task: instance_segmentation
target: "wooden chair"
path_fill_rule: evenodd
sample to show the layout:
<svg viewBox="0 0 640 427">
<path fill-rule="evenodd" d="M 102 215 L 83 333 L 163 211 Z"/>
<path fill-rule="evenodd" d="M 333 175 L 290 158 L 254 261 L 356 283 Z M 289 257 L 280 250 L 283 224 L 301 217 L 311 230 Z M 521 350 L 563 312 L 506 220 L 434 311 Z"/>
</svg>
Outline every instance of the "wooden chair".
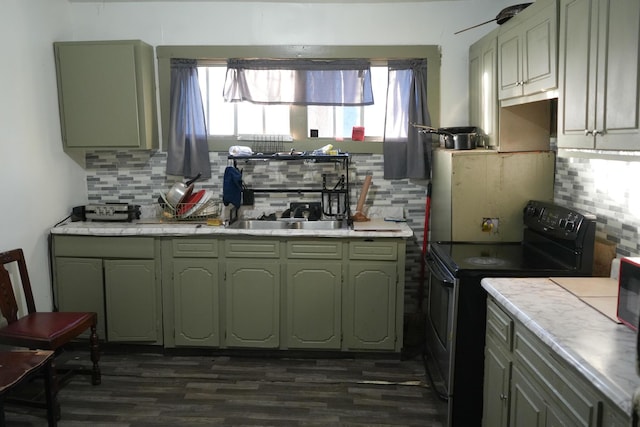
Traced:
<svg viewBox="0 0 640 427">
<path fill-rule="evenodd" d="M 91 372 L 93 386 L 101 383 L 101 375 L 98 363 L 99 359 L 99 348 L 98 337 L 96 332 L 97 316 L 96 312 L 37 312 L 36 309 L 22 249 L 14 249 L 0 254 L 0 311 L 6 320 L 8 325 L 0 328 L 0 344 L 59 352 L 64 345 L 90 329 L 90 357 L 93 364 Z M 5 266 L 16 262 L 18 269 L 28 313 L 22 317 L 18 318 L 18 308 L 11 277 Z"/>
<path fill-rule="evenodd" d="M 6 394 L 24 382 L 41 373 L 44 374 L 44 382 L 47 414 L 48 426 L 52 427 L 57 425 L 57 418 L 59 414 L 59 408 L 57 400 L 57 388 L 55 387 L 52 361 L 54 356 L 54 351 L 0 351 L 0 427 L 5 427 L 4 402 Z"/>
</svg>

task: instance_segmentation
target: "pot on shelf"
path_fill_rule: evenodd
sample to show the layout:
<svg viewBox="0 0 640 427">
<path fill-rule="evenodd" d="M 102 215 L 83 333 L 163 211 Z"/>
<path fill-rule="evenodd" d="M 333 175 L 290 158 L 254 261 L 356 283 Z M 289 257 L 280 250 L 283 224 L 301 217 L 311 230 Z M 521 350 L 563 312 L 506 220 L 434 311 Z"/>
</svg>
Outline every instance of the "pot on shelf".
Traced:
<svg viewBox="0 0 640 427">
<path fill-rule="evenodd" d="M 412 123 L 411 125 L 423 133 L 430 133 L 440 135 L 441 145 L 449 149 L 463 150 L 474 149 L 478 146 L 484 145 L 484 135 L 479 131 L 477 127 L 454 127 L 436 128 Z"/>
<path fill-rule="evenodd" d="M 192 179 L 187 181 L 186 183 L 178 182 L 173 185 L 171 189 L 167 192 L 166 197 L 167 202 L 172 206 L 175 207 L 182 203 L 190 196 L 193 191 L 195 181 L 197 181 L 201 176 L 200 172 L 197 176 Z"/>
</svg>

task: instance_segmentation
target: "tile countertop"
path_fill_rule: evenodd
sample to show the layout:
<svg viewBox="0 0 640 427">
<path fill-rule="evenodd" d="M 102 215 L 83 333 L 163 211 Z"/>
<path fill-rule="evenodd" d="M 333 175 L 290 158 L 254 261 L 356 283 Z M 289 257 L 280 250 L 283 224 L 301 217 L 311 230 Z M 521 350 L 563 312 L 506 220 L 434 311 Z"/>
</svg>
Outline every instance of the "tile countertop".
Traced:
<svg viewBox="0 0 640 427">
<path fill-rule="evenodd" d="M 580 300 L 574 295 L 548 279 L 536 278 L 484 278 L 481 283 L 484 289 L 515 318 L 521 322 L 556 352 L 559 357 L 574 367 L 599 390 L 627 414 L 631 414 L 633 393 L 640 385 L 640 378 L 636 372 L 636 333 L 626 326 L 618 324 Z"/>
<path fill-rule="evenodd" d="M 413 236 L 413 230 L 405 223 L 393 223 L 394 230 L 358 230 L 348 229 L 326 230 L 294 230 L 290 229 L 258 230 L 235 229 L 221 226 L 210 226 L 199 223 L 179 223 L 175 222 L 157 223 L 147 223 L 143 221 L 135 221 L 131 222 L 72 222 L 55 227 L 50 230 L 52 234 L 103 236 L 155 236 L 232 235 L 287 237 L 321 237 L 344 238 L 408 238 Z"/>
</svg>

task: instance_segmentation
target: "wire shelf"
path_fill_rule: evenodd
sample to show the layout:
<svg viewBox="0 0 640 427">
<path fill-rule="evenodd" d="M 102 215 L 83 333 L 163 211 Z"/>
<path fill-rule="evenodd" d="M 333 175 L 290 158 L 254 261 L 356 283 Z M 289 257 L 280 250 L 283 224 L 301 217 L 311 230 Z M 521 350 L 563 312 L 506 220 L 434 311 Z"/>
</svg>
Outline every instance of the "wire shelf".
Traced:
<svg viewBox="0 0 640 427">
<path fill-rule="evenodd" d="M 193 221 L 203 221 L 209 219 L 218 218 L 221 212 L 222 199 L 210 199 L 201 205 L 197 204 L 187 203 L 179 204 L 175 207 L 167 203 L 163 203 L 159 204 L 161 211 L 162 219 L 165 221 L 174 221 L 178 222 Z"/>
</svg>

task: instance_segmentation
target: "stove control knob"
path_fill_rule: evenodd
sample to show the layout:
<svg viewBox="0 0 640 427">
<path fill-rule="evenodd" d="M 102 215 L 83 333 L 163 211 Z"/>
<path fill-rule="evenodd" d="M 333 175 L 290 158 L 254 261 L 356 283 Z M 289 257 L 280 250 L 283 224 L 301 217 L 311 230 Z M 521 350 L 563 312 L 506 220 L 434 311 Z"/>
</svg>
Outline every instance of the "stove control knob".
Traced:
<svg viewBox="0 0 640 427">
<path fill-rule="evenodd" d="M 576 226 L 576 223 L 573 221 L 567 221 L 566 226 L 564 227 L 567 231 L 571 232 L 575 230 Z"/>
<path fill-rule="evenodd" d="M 560 219 L 559 222 L 559 227 L 564 229 L 567 226 L 567 222 L 569 222 L 565 219 Z"/>
</svg>

